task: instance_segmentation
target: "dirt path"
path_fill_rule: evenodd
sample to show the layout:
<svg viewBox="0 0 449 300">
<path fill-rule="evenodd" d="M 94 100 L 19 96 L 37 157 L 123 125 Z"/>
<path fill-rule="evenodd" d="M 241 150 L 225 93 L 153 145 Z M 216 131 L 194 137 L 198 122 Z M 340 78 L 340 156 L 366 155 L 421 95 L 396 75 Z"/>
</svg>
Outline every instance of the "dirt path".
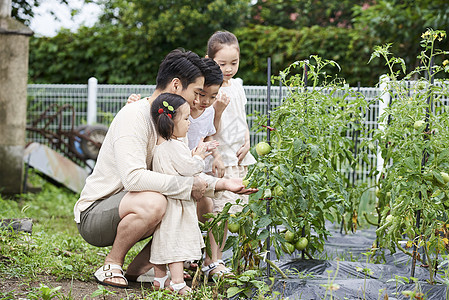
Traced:
<svg viewBox="0 0 449 300">
<path fill-rule="evenodd" d="M 77 280 L 57 280 L 57 278 L 49 276 L 42 276 L 35 282 L 29 283 L 28 280 L 0 278 L 0 299 L 32 299 L 30 292 L 35 295 L 42 295 L 42 293 L 39 289 L 41 283 L 51 288 L 62 287 L 56 292 L 67 297 L 67 299 L 94 299 L 90 296 L 95 292 L 99 290 L 98 285 L 94 280 L 88 282 L 84 282 Z M 143 298 L 145 293 L 142 291 L 140 283 L 130 283 L 130 288 L 126 289 L 122 289 L 110 287 L 105 287 L 107 291 L 114 293 L 101 298 L 95 297 L 95 299 L 139 299 Z M 151 284 L 144 284 L 143 286 L 147 288 L 151 288 Z M 61 299 L 57 297 L 54 299 Z"/>
</svg>

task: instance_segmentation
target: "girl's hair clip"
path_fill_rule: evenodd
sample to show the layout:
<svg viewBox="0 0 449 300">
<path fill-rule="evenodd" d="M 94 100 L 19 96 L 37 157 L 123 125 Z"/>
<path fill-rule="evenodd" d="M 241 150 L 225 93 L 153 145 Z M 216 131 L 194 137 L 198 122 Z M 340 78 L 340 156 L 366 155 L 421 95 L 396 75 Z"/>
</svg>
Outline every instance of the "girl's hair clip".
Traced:
<svg viewBox="0 0 449 300">
<path fill-rule="evenodd" d="M 169 102 L 163 101 L 163 104 L 169 111 L 174 112 L 174 108 L 167 103 Z"/>
<path fill-rule="evenodd" d="M 158 111 L 159 115 L 160 114 L 166 113 L 165 112 L 163 108 L 159 108 Z M 167 116 L 170 118 L 172 118 L 172 114 L 168 113 L 167 112 Z"/>
</svg>

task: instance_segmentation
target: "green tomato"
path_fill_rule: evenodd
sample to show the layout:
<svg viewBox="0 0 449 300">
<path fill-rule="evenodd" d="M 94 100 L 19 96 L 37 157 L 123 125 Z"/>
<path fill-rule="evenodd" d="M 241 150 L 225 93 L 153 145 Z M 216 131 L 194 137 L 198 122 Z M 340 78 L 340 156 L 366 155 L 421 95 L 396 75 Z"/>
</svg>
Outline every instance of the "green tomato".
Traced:
<svg viewBox="0 0 449 300">
<path fill-rule="evenodd" d="M 394 216 L 392 215 L 388 215 L 385 220 L 387 222 L 385 223 L 390 223 L 394 221 Z"/>
<path fill-rule="evenodd" d="M 288 230 L 287 230 L 284 235 L 284 237 L 287 242 L 292 242 L 290 243 L 294 242 L 295 238 L 295 234 L 292 232 Z"/>
<path fill-rule="evenodd" d="M 271 146 L 266 142 L 259 142 L 256 146 L 256 151 L 258 155 L 262 156 L 268 154 L 271 150 Z"/>
<path fill-rule="evenodd" d="M 425 124 L 425 121 L 421 120 L 418 120 L 414 122 L 414 129 L 417 130 L 423 125 Z"/>
<path fill-rule="evenodd" d="M 238 233 L 240 228 L 240 224 L 238 223 L 229 223 L 228 226 L 228 230 L 232 233 Z"/>
<path fill-rule="evenodd" d="M 292 244 L 288 242 L 286 242 L 281 245 L 282 250 L 286 253 L 289 254 L 290 254 L 294 252 L 295 248 L 296 247 Z"/>
<path fill-rule="evenodd" d="M 295 248 L 300 251 L 305 249 L 307 247 L 308 243 L 308 242 L 307 238 L 303 237 L 301 237 L 295 244 Z"/>
<path fill-rule="evenodd" d="M 376 196 L 377 198 L 381 198 L 381 194 L 382 196 L 381 191 L 379 188 L 378 188 L 376 188 Z"/>
<path fill-rule="evenodd" d="M 444 172 L 440 172 L 441 176 L 442 176 L 445 183 L 448 183 L 449 181 L 449 174 Z"/>
<path fill-rule="evenodd" d="M 274 195 L 280 197 L 284 194 L 284 190 L 281 186 L 277 185 L 274 189 Z"/>
<path fill-rule="evenodd" d="M 244 179 L 242 182 L 242 183 L 245 187 L 246 188 L 247 188 L 249 184 L 249 180 L 248 179 Z"/>
<path fill-rule="evenodd" d="M 271 198 L 272 196 L 271 188 L 270 190 L 269 188 L 265 190 L 264 193 L 264 198 Z"/>
</svg>

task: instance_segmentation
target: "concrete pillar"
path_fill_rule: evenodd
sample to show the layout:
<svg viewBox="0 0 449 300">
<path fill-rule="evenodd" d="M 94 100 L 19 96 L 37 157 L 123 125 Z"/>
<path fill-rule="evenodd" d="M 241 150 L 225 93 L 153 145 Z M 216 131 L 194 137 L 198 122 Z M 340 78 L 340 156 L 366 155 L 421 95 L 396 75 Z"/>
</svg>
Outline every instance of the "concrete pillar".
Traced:
<svg viewBox="0 0 449 300">
<path fill-rule="evenodd" d="M 29 38 L 33 33 L 31 30 L 19 22 L 11 18 L 11 0 L 0 0 L 0 193 L 5 194 L 14 194 L 22 192 L 23 168 L 23 158 L 25 142 L 26 113 L 27 103 L 28 57 L 29 45 Z"/>
</svg>

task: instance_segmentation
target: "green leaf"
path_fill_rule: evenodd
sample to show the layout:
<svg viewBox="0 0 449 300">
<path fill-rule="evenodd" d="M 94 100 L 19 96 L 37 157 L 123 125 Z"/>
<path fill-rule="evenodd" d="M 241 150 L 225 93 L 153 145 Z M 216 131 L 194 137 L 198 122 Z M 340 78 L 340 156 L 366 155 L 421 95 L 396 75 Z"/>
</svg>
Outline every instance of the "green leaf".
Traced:
<svg viewBox="0 0 449 300">
<path fill-rule="evenodd" d="M 244 290 L 244 289 L 236 287 L 230 287 L 229 289 L 228 287 L 227 293 L 227 297 L 229 298 L 234 296 L 238 294 Z"/>
</svg>

